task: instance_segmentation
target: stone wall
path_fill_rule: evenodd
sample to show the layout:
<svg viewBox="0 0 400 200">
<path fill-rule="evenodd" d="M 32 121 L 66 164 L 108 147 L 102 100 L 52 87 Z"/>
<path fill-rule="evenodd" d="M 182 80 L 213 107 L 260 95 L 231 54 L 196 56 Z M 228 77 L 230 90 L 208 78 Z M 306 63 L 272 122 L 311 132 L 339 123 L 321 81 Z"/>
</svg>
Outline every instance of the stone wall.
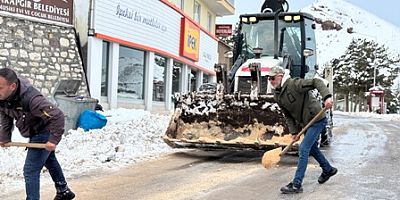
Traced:
<svg viewBox="0 0 400 200">
<path fill-rule="evenodd" d="M 47 97 L 54 91 L 55 87 L 60 79 L 82 79 L 82 84 L 79 91 L 80 95 L 88 96 L 88 91 L 86 85 L 86 81 L 82 63 L 76 42 L 75 30 L 71 27 L 64 27 L 26 20 L 13 17 L 0 16 L 0 67 L 8 67 L 13 69 L 20 75 L 26 78 Z"/>
</svg>

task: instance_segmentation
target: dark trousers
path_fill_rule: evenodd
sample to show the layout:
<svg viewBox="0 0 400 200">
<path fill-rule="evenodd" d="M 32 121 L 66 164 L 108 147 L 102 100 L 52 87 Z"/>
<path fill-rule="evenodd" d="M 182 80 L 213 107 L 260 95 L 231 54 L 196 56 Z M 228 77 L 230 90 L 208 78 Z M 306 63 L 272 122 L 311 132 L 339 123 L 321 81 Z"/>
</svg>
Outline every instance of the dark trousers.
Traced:
<svg viewBox="0 0 400 200">
<path fill-rule="evenodd" d="M 40 200 L 40 174 L 44 165 L 47 168 L 55 184 L 57 191 L 62 190 L 67 187 L 67 184 L 62 171 L 61 167 L 56 158 L 54 151 L 50 152 L 44 149 L 37 149 L 29 148 L 27 154 L 23 171 L 23 174 L 25 179 L 26 199 L 29 200 Z M 48 141 L 49 133 L 45 132 L 31 137 L 30 142 L 35 143 L 45 143 Z"/>
</svg>

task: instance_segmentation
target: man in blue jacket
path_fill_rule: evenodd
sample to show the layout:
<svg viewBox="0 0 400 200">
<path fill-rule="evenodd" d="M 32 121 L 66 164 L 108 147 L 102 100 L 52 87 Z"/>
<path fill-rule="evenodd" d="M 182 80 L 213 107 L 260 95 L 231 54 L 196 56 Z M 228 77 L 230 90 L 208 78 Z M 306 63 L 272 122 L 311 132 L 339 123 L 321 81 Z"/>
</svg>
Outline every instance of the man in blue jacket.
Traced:
<svg viewBox="0 0 400 200">
<path fill-rule="evenodd" d="M 272 68 L 268 74 L 270 83 L 274 91 L 274 97 L 280 107 L 283 111 L 290 131 L 294 135 L 293 140 L 297 141 L 301 138 L 297 134 L 299 131 L 299 127 L 304 127 L 313 117 L 317 115 L 322 108 L 320 101 L 310 94 L 310 90 L 317 89 L 323 98 L 324 106 L 329 109 L 334 105 L 328 89 L 322 80 L 317 78 L 311 79 L 290 78 L 290 74 L 278 66 Z M 326 115 L 322 115 L 313 125 L 311 125 L 307 130 L 299 148 L 299 158 L 296 172 L 293 181 L 281 188 L 281 192 L 285 194 L 298 193 L 303 192 L 302 183 L 307 166 L 309 155 L 313 156 L 317 161 L 322 169 L 322 173 L 318 180 L 320 184 L 325 183 L 330 177 L 335 175 L 338 170 L 330 165 L 330 164 L 320 150 L 318 145 L 318 141 L 321 132 L 327 123 Z"/>
<path fill-rule="evenodd" d="M 19 130 L 22 136 L 30 139 L 31 143 L 45 143 L 45 149 L 28 149 L 26 158 L 23 170 L 24 170 L 25 185 L 27 200 L 40 200 L 40 173 L 44 165 L 48 169 L 56 188 L 57 192 L 55 200 L 68 200 L 72 199 L 76 196 L 68 187 L 60 165 L 57 160 L 55 154 L 56 145 L 60 142 L 64 129 L 64 116 L 63 112 L 46 99 L 43 95 L 25 80 L 18 77 L 14 71 L 8 68 L 0 68 L 0 146 L 4 147 L 5 144 L 11 141 L 11 136 L 15 119 L 15 125 Z"/>
</svg>

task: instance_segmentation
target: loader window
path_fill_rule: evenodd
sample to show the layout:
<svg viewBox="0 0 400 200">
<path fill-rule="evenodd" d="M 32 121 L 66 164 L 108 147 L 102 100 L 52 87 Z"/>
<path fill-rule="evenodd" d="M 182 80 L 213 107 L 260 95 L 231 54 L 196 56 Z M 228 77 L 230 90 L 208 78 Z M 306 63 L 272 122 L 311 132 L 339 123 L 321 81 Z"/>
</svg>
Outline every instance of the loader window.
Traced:
<svg viewBox="0 0 400 200">
<path fill-rule="evenodd" d="M 262 20 L 257 23 L 249 24 L 243 24 L 242 28 L 243 40 L 242 54 L 249 58 L 254 58 L 253 48 L 259 47 L 263 49 L 262 56 L 272 56 L 274 53 L 274 21 L 268 20 Z"/>
<path fill-rule="evenodd" d="M 274 18 L 259 18 L 258 22 L 252 23 L 243 23 L 242 26 L 241 33 L 243 37 L 242 44 L 242 49 L 241 53 L 244 57 L 249 58 L 254 58 L 253 48 L 258 47 L 263 49 L 261 56 L 274 56 Z M 295 64 L 300 65 L 301 63 L 301 36 L 300 21 L 294 22 L 293 21 L 287 22 L 279 19 L 278 30 L 278 48 L 279 52 L 277 52 L 280 57 L 282 57 L 287 54 L 291 55 L 292 59 L 293 59 Z"/>
<path fill-rule="evenodd" d="M 286 22 L 282 22 L 280 27 L 282 27 L 280 30 L 280 40 L 281 38 L 279 45 L 279 55 L 280 57 L 284 57 L 285 55 L 289 55 L 293 62 L 290 71 L 290 75 L 293 77 L 301 77 L 303 65 L 302 62 L 302 48 L 301 37 L 302 39 L 301 30 L 301 22 L 299 21 L 290 21 Z"/>
<path fill-rule="evenodd" d="M 317 57 L 316 52 L 316 45 L 314 29 L 312 28 L 313 22 L 312 20 L 306 19 L 305 22 L 305 35 L 306 33 L 305 48 L 306 48 L 314 50 L 314 54 L 312 56 L 306 57 L 305 62 L 306 65 L 309 66 L 309 72 L 307 73 L 305 78 L 313 78 L 316 72 L 316 61 Z"/>
<path fill-rule="evenodd" d="M 283 29 L 283 39 L 282 52 L 282 56 L 286 54 L 292 55 L 292 59 L 294 59 L 294 63 L 300 63 L 301 61 L 301 44 L 300 40 L 301 36 L 300 27 L 287 27 Z"/>
<path fill-rule="evenodd" d="M 249 93 L 250 90 L 251 92 L 251 77 L 241 76 L 240 76 L 238 80 L 238 91 L 240 91 L 242 93 Z M 261 76 L 261 86 L 260 84 L 261 89 L 260 93 L 266 93 L 267 91 L 267 83 L 268 85 L 267 77 L 265 76 Z"/>
</svg>

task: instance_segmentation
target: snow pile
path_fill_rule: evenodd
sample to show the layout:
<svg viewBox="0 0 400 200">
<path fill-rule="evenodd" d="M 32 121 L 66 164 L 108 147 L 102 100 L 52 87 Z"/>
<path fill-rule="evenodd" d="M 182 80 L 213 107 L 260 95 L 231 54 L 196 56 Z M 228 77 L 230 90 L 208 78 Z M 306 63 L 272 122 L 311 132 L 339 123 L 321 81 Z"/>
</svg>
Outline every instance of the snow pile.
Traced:
<svg viewBox="0 0 400 200">
<path fill-rule="evenodd" d="M 65 137 L 63 142 L 59 146 L 58 156 L 61 162 L 64 163 L 64 168 L 68 169 L 70 173 L 77 174 L 104 166 L 112 168 L 122 166 L 125 164 L 133 163 L 144 158 L 147 158 L 171 150 L 162 140 L 161 137 L 165 132 L 169 120 L 169 116 L 153 115 L 148 112 L 141 110 L 130 110 L 120 108 L 118 112 L 105 112 L 105 116 L 111 116 L 107 126 L 101 129 L 93 130 L 85 132 L 81 129 L 75 130 L 70 130 L 70 134 Z M 80 166 L 78 169 L 74 166 Z"/>
<path fill-rule="evenodd" d="M 375 113 L 361 112 L 350 112 L 334 111 L 334 114 L 337 114 L 350 116 L 361 117 L 370 118 L 381 119 L 393 121 L 400 121 L 400 115 L 398 114 L 379 114 Z"/>
<path fill-rule="evenodd" d="M 93 130 L 85 132 L 81 129 L 75 130 L 70 130 L 68 135 L 64 137 L 58 146 L 56 154 L 67 178 L 71 178 L 89 174 L 92 172 L 106 170 L 117 170 L 124 166 L 168 152 L 173 150 L 161 140 L 161 136 L 165 133 L 170 117 L 166 115 L 156 115 L 146 111 L 120 108 L 119 109 L 107 111 L 103 113 L 108 119 L 107 125 L 101 129 Z M 23 166 L 26 153 L 24 148 L 10 147 L 12 148 L 0 148 L 0 156 L 3 160 L 0 163 L 0 193 L 2 194 L 24 188 L 23 171 Z M 41 179 L 44 184 L 51 183 L 51 178 L 45 169 L 45 174 Z"/>
</svg>

